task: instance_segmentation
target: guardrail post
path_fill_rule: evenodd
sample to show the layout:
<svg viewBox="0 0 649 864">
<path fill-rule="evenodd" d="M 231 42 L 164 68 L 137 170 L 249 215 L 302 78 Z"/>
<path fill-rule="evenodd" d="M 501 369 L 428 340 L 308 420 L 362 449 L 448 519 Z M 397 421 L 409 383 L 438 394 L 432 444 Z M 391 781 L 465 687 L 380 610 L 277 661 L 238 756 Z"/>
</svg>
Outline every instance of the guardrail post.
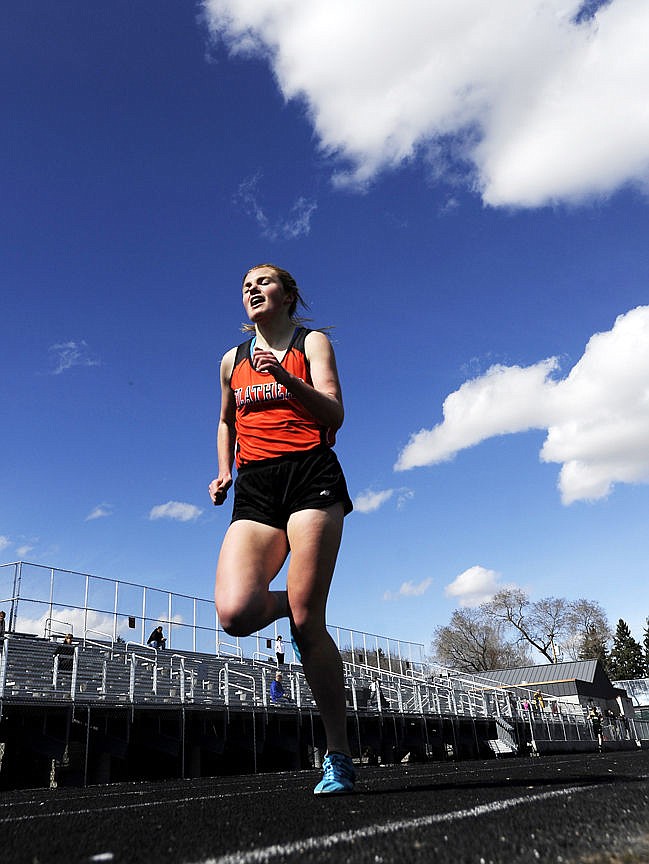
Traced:
<svg viewBox="0 0 649 864">
<path fill-rule="evenodd" d="M 5 637 L 0 644 L 0 701 L 4 696 L 4 691 L 6 678 L 7 660 L 10 638 Z"/>
<path fill-rule="evenodd" d="M 531 707 L 527 711 L 530 730 L 531 741 L 530 742 L 533 754 L 534 755 L 538 755 L 538 750 L 534 730 L 535 725 L 533 721 L 532 715 L 533 713 Z"/>
<path fill-rule="evenodd" d="M 131 703 L 134 703 L 135 687 L 135 669 L 136 659 L 134 651 L 131 656 L 130 680 L 129 681 L 129 696 Z"/>
<path fill-rule="evenodd" d="M 266 708 L 268 704 L 267 681 L 267 669 L 264 667 L 262 667 L 262 672 L 261 676 L 262 684 L 262 705 Z"/>
<path fill-rule="evenodd" d="M 73 659 L 73 666 L 71 680 L 71 698 L 73 702 L 75 699 L 76 689 L 76 685 L 78 673 L 79 653 L 79 646 L 76 646 L 74 650 Z"/>
</svg>

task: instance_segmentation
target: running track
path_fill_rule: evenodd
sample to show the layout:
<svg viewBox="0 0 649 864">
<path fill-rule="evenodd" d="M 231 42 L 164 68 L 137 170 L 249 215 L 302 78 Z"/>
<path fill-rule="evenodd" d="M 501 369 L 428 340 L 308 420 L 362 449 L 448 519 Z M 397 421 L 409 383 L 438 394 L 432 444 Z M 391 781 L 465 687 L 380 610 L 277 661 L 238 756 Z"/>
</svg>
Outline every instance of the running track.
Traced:
<svg viewBox="0 0 649 864">
<path fill-rule="evenodd" d="M 402 864 L 551 862 L 599 864 L 649 862 L 649 751 L 449 763 L 361 768 L 358 795 L 324 800 L 310 794 L 318 775 L 313 771 L 153 783 L 127 783 L 83 789 L 34 790 L 3 793 L 0 797 L 0 858 L 12 864 L 101 864 L 181 864 L 320 864 L 324 862 L 351 862 L 361 864 Z"/>
</svg>

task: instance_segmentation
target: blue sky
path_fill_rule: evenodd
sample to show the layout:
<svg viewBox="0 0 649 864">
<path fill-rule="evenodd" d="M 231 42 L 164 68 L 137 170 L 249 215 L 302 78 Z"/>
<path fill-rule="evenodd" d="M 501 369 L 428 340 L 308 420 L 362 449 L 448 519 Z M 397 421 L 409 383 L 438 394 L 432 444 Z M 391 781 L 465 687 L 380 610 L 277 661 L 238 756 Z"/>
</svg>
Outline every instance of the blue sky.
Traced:
<svg viewBox="0 0 649 864">
<path fill-rule="evenodd" d="M 295 273 L 315 325 L 332 325 L 347 414 L 337 447 L 357 509 L 348 519 L 329 609 L 330 623 L 427 643 L 458 605 L 477 603 L 501 585 L 518 584 L 536 599 L 549 595 L 601 602 L 613 625 L 622 616 L 639 639 L 649 610 L 649 261 L 647 184 L 649 179 L 649 11 L 645 0 L 613 0 L 609 4 L 531 0 L 526 4 L 464 0 L 450 4 L 371 2 L 232 0 L 92 4 L 37 0 L 5 10 L 1 56 L 3 82 L 2 191 L 1 444 L 0 561 L 27 560 L 207 597 L 231 506 L 212 508 L 206 486 L 214 474 L 219 360 L 240 339 L 242 274 L 250 265 L 271 260 Z"/>
</svg>

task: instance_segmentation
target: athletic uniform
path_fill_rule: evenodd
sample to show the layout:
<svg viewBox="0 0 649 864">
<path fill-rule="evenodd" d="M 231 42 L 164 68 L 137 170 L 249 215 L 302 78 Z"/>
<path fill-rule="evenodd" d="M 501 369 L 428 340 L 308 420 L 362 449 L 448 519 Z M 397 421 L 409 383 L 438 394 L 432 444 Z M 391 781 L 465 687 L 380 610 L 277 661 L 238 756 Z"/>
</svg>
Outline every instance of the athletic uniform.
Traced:
<svg viewBox="0 0 649 864">
<path fill-rule="evenodd" d="M 238 345 L 230 383 L 236 406 L 235 424 L 236 432 L 235 456 L 237 475 L 234 487 L 235 499 L 232 520 L 247 519 L 285 529 L 290 515 L 302 509 L 323 509 L 342 501 L 346 515 L 353 509 L 341 468 L 331 448 L 335 439 L 334 431 L 319 424 L 297 399 L 270 375 L 256 371 L 251 361 L 255 338 Z M 310 329 L 297 327 L 281 364 L 291 374 L 312 385 L 312 381 L 305 352 L 305 339 Z"/>
</svg>

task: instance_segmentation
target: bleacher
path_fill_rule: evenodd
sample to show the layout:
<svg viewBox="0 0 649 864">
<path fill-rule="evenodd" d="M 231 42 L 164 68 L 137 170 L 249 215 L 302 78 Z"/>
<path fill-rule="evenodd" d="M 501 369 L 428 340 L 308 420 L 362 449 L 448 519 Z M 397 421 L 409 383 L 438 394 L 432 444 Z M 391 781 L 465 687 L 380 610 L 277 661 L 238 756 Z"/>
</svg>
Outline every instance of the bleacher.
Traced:
<svg viewBox="0 0 649 864">
<path fill-rule="evenodd" d="M 186 650 L 158 650 L 137 642 L 80 640 L 74 646 L 69 670 L 65 668 L 57 651 L 61 633 L 42 637 L 26 634 L 7 634 L 0 658 L 0 703 L 26 704 L 125 705 L 141 707 L 188 705 L 225 708 L 244 712 L 262 710 L 293 713 L 303 710 L 318 710 L 301 666 L 290 662 L 282 668 L 288 699 L 277 706 L 270 701 L 270 685 L 277 667 L 268 655 L 252 658 L 210 655 Z M 521 723 L 534 750 L 538 741 L 592 741 L 593 734 L 582 706 L 561 702 L 558 712 L 520 713 L 507 695 L 456 675 L 425 675 L 410 671 L 407 675 L 358 663 L 345 662 L 343 666 L 348 709 L 360 715 L 447 716 L 495 720 L 491 749 L 497 754 L 520 752 Z M 371 699 L 372 683 L 378 682 L 378 695 Z M 636 737 L 645 732 L 644 724 L 637 724 Z"/>
<path fill-rule="evenodd" d="M 189 597 L 136 584 L 22 562 L 0 566 L 1 603 L 9 610 L 4 648 L 0 656 L 0 704 L 30 706 L 125 706 L 130 709 L 202 707 L 246 714 L 264 711 L 269 716 L 298 715 L 302 712 L 319 713 L 300 664 L 289 662 L 282 667 L 285 689 L 290 698 L 275 706 L 270 699 L 270 685 L 276 670 L 272 648 L 277 633 L 275 627 L 243 638 L 231 638 L 220 629 L 212 599 Z M 545 701 L 553 709 L 539 712 L 521 710 L 533 695 L 523 682 L 512 689 L 482 675 L 483 680 L 429 665 L 420 644 L 333 626 L 327 627 L 342 657 L 348 711 L 372 728 L 374 717 L 390 716 L 409 723 L 420 719 L 424 740 L 429 741 L 428 723 L 445 730 L 455 743 L 456 731 L 440 720 L 467 721 L 471 730 L 479 720 L 493 738 L 492 750 L 498 755 L 545 742 L 594 741 L 584 706 L 552 696 Z M 154 623 L 163 625 L 167 638 L 166 649 L 158 651 L 142 642 Z M 71 669 L 56 652 L 65 632 L 75 632 Z M 633 739 L 649 738 L 649 724 L 631 720 Z"/>
<path fill-rule="evenodd" d="M 20 563 L 0 568 L 6 586 L 0 606 L 8 607 L 7 630 L 0 652 L 0 787 L 59 780 L 58 771 L 83 784 L 144 777 L 197 776 L 316 766 L 327 741 L 322 720 L 302 668 L 290 650 L 282 671 L 287 700 L 272 704 L 269 690 L 277 669 L 273 650 L 276 627 L 236 639 L 222 631 L 211 600 L 160 592 L 130 583 Z M 583 705 L 548 696 L 545 710 L 525 707 L 534 696 L 524 681 L 512 688 L 495 679 L 466 675 L 429 664 L 419 644 L 333 626 L 327 627 L 342 657 L 350 741 L 355 759 L 387 764 L 403 760 L 486 758 L 525 753 L 590 751 L 598 745 Z M 649 724 L 630 720 L 628 730 L 611 728 L 606 747 L 631 748 L 649 739 Z M 143 642 L 153 626 L 164 626 L 166 647 L 159 651 Z M 73 633 L 70 654 L 60 652 L 65 633 Z"/>
<path fill-rule="evenodd" d="M 242 709 L 264 707 L 277 708 L 269 700 L 270 685 L 277 667 L 270 659 L 252 659 L 214 656 L 190 651 L 157 650 L 140 643 L 102 642 L 86 639 L 75 643 L 69 670 L 65 669 L 57 652 L 60 642 L 55 636 L 41 637 L 28 634 L 12 634 L 5 638 L 4 649 L 0 658 L 0 700 L 15 702 L 45 701 L 50 702 L 157 704 L 188 704 L 223 705 Z M 369 706 L 368 699 L 372 679 L 377 677 L 377 671 L 357 665 L 345 664 L 345 682 L 349 707 L 355 710 L 392 711 L 419 713 L 440 704 L 440 699 L 432 700 L 424 682 L 392 673 L 380 673 L 381 695 Z M 287 664 L 282 668 L 288 699 L 283 708 L 315 708 L 315 701 L 301 667 L 295 664 Z M 426 692 L 423 697 L 418 689 L 423 687 Z"/>
<path fill-rule="evenodd" d="M 71 670 L 62 669 L 56 650 L 60 642 L 55 638 L 13 634 L 5 638 L 5 646 L 0 663 L 0 700 L 23 702 L 35 700 L 87 703 L 97 702 L 141 705 L 188 704 L 223 705 L 242 709 L 262 707 L 277 708 L 269 700 L 270 685 L 277 667 L 271 660 L 212 656 L 190 651 L 156 650 L 140 643 L 100 642 L 87 639 L 75 644 Z M 449 685 L 426 681 L 422 677 L 406 676 L 345 662 L 344 669 L 348 707 L 355 711 L 413 713 L 454 713 Z M 316 704 L 300 665 L 288 663 L 283 669 L 285 686 L 289 700 L 281 705 L 285 708 L 314 708 Z M 379 679 L 379 696 L 370 702 L 371 681 Z M 486 707 L 473 705 L 472 710 L 486 717 Z M 459 700 L 460 713 L 471 707 Z"/>
<path fill-rule="evenodd" d="M 80 639 L 62 663 L 60 635 L 39 636 L 12 633 L 4 638 L 0 658 L 0 784 L 45 783 L 48 769 L 51 782 L 102 783 L 144 777 L 187 776 L 317 766 L 325 740 L 319 713 L 301 666 L 292 662 L 281 666 L 288 700 L 273 705 L 269 688 L 278 667 L 267 654 L 251 658 L 168 649 L 157 650 L 138 642 Z M 345 660 L 343 669 L 354 758 L 374 764 L 413 760 L 482 758 L 555 752 L 589 752 L 598 745 L 589 721 L 579 705 L 564 704 L 559 711 L 518 711 L 509 694 L 451 674 L 424 675 L 411 669 L 406 673 Z M 629 735 L 606 740 L 607 748 L 630 749 L 640 745 L 641 724 L 629 724 Z"/>
</svg>

